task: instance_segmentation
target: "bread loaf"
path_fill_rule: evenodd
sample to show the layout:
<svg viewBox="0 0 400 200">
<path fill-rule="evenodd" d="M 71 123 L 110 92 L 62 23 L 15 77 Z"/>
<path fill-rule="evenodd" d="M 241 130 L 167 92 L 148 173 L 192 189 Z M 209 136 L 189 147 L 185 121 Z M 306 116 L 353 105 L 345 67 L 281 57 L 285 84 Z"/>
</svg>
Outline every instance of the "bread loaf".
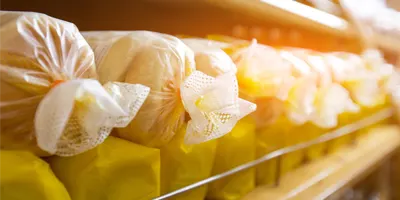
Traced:
<svg viewBox="0 0 400 200">
<path fill-rule="evenodd" d="M 0 43 L 1 101 L 1 148 L 6 149 L 26 149 L 34 151 L 39 155 L 55 154 L 62 155 L 73 155 L 91 148 L 102 142 L 114 126 L 122 126 L 133 117 L 148 93 L 148 88 L 132 85 L 123 85 L 116 83 L 110 83 L 103 88 L 98 82 L 93 52 L 74 24 L 47 16 L 39 13 L 1 11 Z M 36 144 L 44 151 L 37 151 Z M 127 93 L 134 97 L 125 98 Z"/>
</svg>

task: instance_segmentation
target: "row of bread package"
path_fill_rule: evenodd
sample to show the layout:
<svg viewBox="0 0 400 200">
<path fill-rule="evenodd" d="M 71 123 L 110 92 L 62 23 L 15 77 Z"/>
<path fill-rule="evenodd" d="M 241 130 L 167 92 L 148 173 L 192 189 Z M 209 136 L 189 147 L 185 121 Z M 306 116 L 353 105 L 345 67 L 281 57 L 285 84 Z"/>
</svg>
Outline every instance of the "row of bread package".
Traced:
<svg viewBox="0 0 400 200">
<path fill-rule="evenodd" d="M 110 31 L 80 32 L 73 24 L 38 13 L 1 11 L 0 37 L 1 101 L 1 170 L 2 198 L 15 199 L 151 199 L 231 169 L 280 148 L 312 139 L 333 128 L 347 124 L 390 104 L 390 97 L 398 83 L 398 77 L 392 65 L 386 64 L 378 51 L 368 50 L 361 56 L 342 52 L 334 53 L 320 53 L 302 49 L 274 48 L 252 42 L 211 35 L 207 39 L 195 38 L 178 38 L 170 35 L 146 31 Z M 275 179 L 276 169 L 267 162 L 254 169 L 250 169 L 174 197 L 174 199 L 237 199 L 249 192 L 258 184 L 268 184 Z M 284 156 L 283 171 L 287 171 L 298 165 L 303 158 L 298 153 Z M 310 159 L 320 157 L 323 149 L 317 146 L 305 155 Z"/>
<path fill-rule="evenodd" d="M 226 73 L 210 74 L 197 70 L 195 65 L 203 65 L 213 72 L 212 63 L 218 56 L 201 64 L 196 63 L 194 51 L 177 38 L 169 35 L 144 31 L 128 32 L 90 32 L 81 34 L 73 24 L 38 13 L 11 12 L 1 11 L 1 119 L 2 175 L 2 196 L 6 199 L 130 199 L 149 199 L 210 176 L 216 149 L 216 139 L 230 132 L 240 119 L 255 110 L 256 105 L 240 98 L 235 72 L 235 66 L 226 54 L 220 64 L 229 68 Z M 37 156 L 46 157 L 43 161 Z"/>
</svg>

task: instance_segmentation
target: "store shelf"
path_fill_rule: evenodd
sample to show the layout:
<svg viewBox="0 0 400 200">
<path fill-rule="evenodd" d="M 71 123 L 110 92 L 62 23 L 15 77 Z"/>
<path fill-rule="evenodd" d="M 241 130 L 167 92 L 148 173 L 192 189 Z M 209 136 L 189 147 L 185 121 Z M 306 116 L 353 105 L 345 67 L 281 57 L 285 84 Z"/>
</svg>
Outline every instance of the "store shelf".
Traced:
<svg viewBox="0 0 400 200">
<path fill-rule="evenodd" d="M 333 154 L 329 155 L 322 159 L 309 164 L 295 170 L 282 177 L 279 186 L 275 187 L 259 187 L 245 197 L 246 200 L 265 199 L 316 199 L 323 199 L 332 195 L 338 195 L 361 180 L 366 176 L 379 167 L 385 159 L 389 158 L 392 153 L 400 146 L 400 129 L 396 126 L 384 126 L 370 130 L 367 134 L 360 137 L 355 145 L 343 148 Z"/>
<path fill-rule="evenodd" d="M 343 37 L 353 37 L 358 33 L 344 20 L 335 16 L 294 1 L 288 0 L 206 0 L 211 4 L 218 6 L 237 12 L 252 16 L 259 19 L 263 19 L 267 21 L 273 20 L 292 25 L 307 28 L 321 32 L 325 32 Z"/>
<path fill-rule="evenodd" d="M 292 0 L 205 0 L 211 4 L 217 6 L 236 12 L 245 14 L 262 20 L 269 21 L 273 20 L 290 25 L 308 29 L 318 32 L 333 35 L 340 38 L 355 39 L 359 39 L 360 37 L 355 27 L 342 18 L 338 17 Z M 388 51 L 400 53 L 400 38 L 378 34 L 374 39 L 379 47 Z"/>
</svg>

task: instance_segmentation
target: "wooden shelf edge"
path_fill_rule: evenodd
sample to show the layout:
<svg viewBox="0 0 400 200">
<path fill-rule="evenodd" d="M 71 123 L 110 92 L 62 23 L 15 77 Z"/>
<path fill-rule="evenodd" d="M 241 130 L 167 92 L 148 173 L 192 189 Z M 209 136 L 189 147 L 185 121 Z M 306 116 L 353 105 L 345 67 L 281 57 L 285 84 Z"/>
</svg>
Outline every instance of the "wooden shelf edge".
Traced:
<svg viewBox="0 0 400 200">
<path fill-rule="evenodd" d="M 263 20 L 268 21 L 272 19 L 284 23 L 308 29 L 317 32 L 329 34 L 341 38 L 358 40 L 360 37 L 355 27 L 347 21 L 341 18 L 325 12 L 300 3 L 292 0 L 202 0 L 211 5 L 220 7 L 234 12 L 238 12 L 247 15 Z M 400 40 L 392 36 L 388 36 L 380 34 L 375 35 L 377 46 L 391 52 L 400 53 Z"/>
<path fill-rule="evenodd" d="M 289 0 L 204 0 L 214 6 L 218 6 L 222 8 L 252 16 L 259 19 L 270 20 L 277 20 L 284 23 L 301 27 L 318 32 L 327 33 L 338 37 L 347 38 L 357 38 L 357 33 L 353 27 L 345 20 L 333 15 L 316 9 L 298 2 Z"/>
<path fill-rule="evenodd" d="M 331 195 L 341 193 L 361 180 L 366 176 L 379 167 L 382 161 L 389 158 L 394 151 L 400 146 L 400 129 L 396 126 L 384 126 L 372 129 L 367 134 L 362 136 L 358 139 L 357 144 L 347 147 L 342 148 L 335 153 L 327 156 L 322 159 L 299 168 L 282 177 L 279 187 L 266 187 L 262 186 L 257 188 L 246 196 L 244 200 L 271 199 L 323 199 Z"/>
</svg>

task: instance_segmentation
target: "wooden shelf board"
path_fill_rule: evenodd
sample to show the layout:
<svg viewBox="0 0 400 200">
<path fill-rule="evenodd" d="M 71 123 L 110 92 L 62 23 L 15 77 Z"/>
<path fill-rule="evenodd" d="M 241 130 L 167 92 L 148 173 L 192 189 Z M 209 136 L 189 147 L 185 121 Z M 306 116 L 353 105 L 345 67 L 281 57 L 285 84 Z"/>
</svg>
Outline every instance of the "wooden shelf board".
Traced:
<svg viewBox="0 0 400 200">
<path fill-rule="evenodd" d="M 267 21 L 273 20 L 292 25 L 313 30 L 319 32 L 323 32 L 335 35 L 336 36 L 348 38 L 353 38 L 357 36 L 357 32 L 345 20 L 330 14 L 292 0 L 204 0 L 213 5 L 221 7 L 236 12 L 240 12 L 244 14 L 253 16 L 253 17 Z"/>
<path fill-rule="evenodd" d="M 214 6 L 218 6 L 225 9 L 254 17 L 266 21 L 278 21 L 278 22 L 304 28 L 317 32 L 329 34 L 340 38 L 355 39 L 359 39 L 360 37 L 355 27 L 342 18 L 338 17 L 292 0 L 203 0 Z M 392 52 L 400 53 L 400 39 L 390 36 L 386 36 L 379 34 L 375 38 L 379 47 Z"/>
<path fill-rule="evenodd" d="M 392 153 L 400 146 L 400 129 L 396 126 L 383 126 L 370 130 L 367 134 L 360 137 L 355 145 L 343 148 L 334 153 L 314 162 L 299 168 L 283 176 L 278 187 L 269 187 L 261 186 L 257 188 L 244 198 L 249 200 L 264 199 L 323 199 L 333 194 L 337 195 L 358 182 L 378 167 L 384 160 L 389 158 Z"/>
</svg>

